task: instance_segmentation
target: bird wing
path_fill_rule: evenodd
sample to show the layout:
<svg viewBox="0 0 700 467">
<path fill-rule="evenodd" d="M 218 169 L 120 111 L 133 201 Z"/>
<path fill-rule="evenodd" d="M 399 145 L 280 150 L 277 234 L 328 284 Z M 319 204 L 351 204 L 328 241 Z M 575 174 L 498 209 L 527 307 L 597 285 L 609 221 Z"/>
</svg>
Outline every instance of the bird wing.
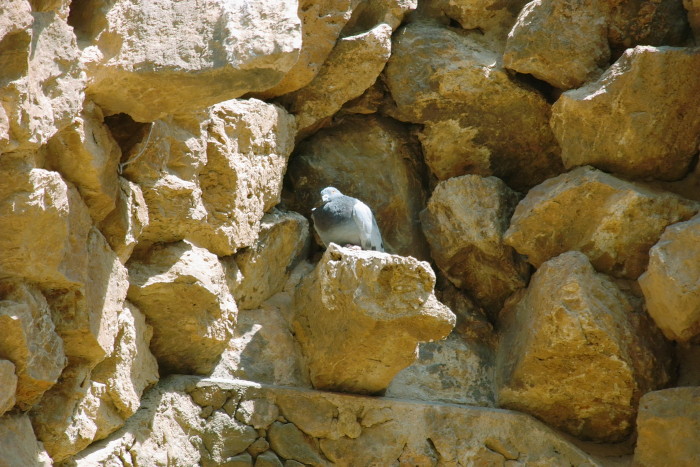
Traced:
<svg viewBox="0 0 700 467">
<path fill-rule="evenodd" d="M 361 243 L 361 248 L 369 250 L 384 251 L 380 232 L 375 219 L 370 208 L 365 204 L 357 199 L 353 206 L 353 218 L 357 226 Z"/>
</svg>

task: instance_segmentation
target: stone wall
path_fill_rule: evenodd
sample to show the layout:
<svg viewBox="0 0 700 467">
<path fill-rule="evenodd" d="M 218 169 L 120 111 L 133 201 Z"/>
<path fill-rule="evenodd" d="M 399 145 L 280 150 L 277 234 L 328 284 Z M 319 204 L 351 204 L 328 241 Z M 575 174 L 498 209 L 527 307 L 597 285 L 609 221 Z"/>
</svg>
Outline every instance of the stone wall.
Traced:
<svg viewBox="0 0 700 467">
<path fill-rule="evenodd" d="M 121 466 L 480 465 L 699 465 L 700 347 L 700 3 L 692 0 L 569 1 L 357 0 L 3 0 L 0 15 L 0 466 Z M 309 217 L 329 184 L 371 206 L 388 252 L 364 251 L 333 243 L 324 252 Z"/>
</svg>

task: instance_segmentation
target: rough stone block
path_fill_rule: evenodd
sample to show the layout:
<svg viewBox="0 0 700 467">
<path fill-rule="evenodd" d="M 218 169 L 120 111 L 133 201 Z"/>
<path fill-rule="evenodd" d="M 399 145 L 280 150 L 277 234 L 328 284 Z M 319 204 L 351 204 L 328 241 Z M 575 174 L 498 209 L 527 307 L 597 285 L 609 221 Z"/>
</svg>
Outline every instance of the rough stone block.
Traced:
<svg viewBox="0 0 700 467">
<path fill-rule="evenodd" d="M 315 388 L 360 393 L 375 393 L 385 390 L 395 375 L 416 359 L 418 343 L 445 338 L 454 327 L 456 318 L 448 308 L 438 302 L 433 293 L 435 277 L 430 265 L 410 257 L 391 256 L 385 253 L 347 249 L 331 244 L 312 273 L 303 280 L 296 292 L 292 325 L 309 367 L 311 381 Z"/>
<path fill-rule="evenodd" d="M 0 359 L 0 416 L 12 408 L 13 408 L 16 402 L 16 395 L 18 378 L 15 372 L 15 365 L 9 360 Z"/>
<path fill-rule="evenodd" d="M 618 277 L 635 279 L 645 270 L 649 258 L 648 252 L 668 225 L 688 219 L 698 212 L 700 204 L 641 184 L 627 182 L 606 173 L 587 167 L 581 167 L 549 180 L 530 190 L 516 208 L 509 228 L 504 235 L 505 242 L 527 257 L 527 260 L 537 268 L 546 260 L 570 250 L 578 250 L 587 255 L 594 267 L 599 271 Z"/>
<path fill-rule="evenodd" d="M 0 465 L 9 467 L 22 466 L 51 467 L 53 463 L 40 443 L 36 440 L 29 417 L 25 414 L 9 414 L 0 418 Z"/>
<path fill-rule="evenodd" d="M 151 342 L 151 350 L 158 360 L 161 370 L 165 374 L 175 372 L 207 374 L 212 370 L 233 334 L 233 330 L 236 322 L 237 308 L 228 286 L 223 267 L 215 255 L 186 241 L 176 243 L 155 245 L 143 259 L 131 260 L 128 264 L 131 284 L 127 296 L 146 315 L 148 323 L 153 326 L 153 338 Z"/>
</svg>

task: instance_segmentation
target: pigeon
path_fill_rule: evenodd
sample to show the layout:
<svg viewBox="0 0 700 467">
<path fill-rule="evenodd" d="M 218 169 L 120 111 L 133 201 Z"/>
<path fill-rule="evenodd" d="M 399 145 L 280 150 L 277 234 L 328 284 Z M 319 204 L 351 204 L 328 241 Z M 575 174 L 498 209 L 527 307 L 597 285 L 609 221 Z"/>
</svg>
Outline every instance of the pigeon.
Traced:
<svg viewBox="0 0 700 467">
<path fill-rule="evenodd" d="M 363 249 L 384 252 L 384 248 L 381 234 L 371 209 L 363 202 L 355 198 L 343 195 L 339 190 L 333 187 L 327 187 L 321 190 L 322 206 L 313 209 L 311 214 L 316 232 L 326 247 L 332 242 L 342 246 L 349 245 L 359 246 Z"/>
</svg>

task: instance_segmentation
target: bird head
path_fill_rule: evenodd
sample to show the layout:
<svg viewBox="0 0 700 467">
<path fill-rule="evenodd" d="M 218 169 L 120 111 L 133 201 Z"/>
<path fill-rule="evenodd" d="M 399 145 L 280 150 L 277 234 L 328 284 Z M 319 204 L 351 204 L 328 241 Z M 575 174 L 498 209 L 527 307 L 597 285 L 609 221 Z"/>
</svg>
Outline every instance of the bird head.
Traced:
<svg viewBox="0 0 700 467">
<path fill-rule="evenodd" d="M 340 196 L 342 196 L 342 193 L 337 189 L 333 187 L 327 187 L 323 189 L 322 188 L 321 193 L 322 201 L 325 203 L 331 200 Z"/>
</svg>

